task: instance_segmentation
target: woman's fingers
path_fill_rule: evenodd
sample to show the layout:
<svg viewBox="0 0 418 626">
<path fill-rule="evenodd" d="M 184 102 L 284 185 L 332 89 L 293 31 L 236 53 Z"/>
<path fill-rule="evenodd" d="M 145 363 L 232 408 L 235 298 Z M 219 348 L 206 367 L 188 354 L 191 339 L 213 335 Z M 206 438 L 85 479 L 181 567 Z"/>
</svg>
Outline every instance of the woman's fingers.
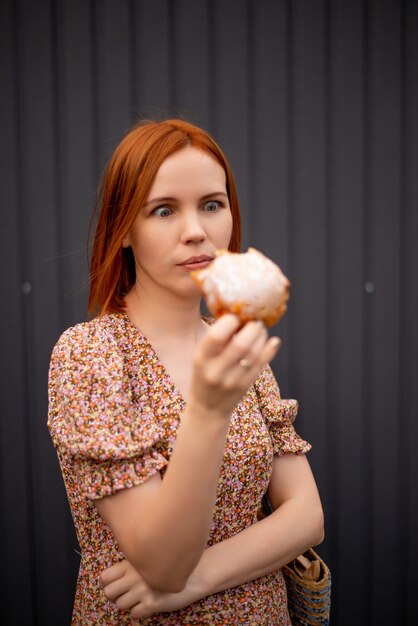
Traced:
<svg viewBox="0 0 418 626">
<path fill-rule="evenodd" d="M 105 570 L 101 574 L 99 578 L 104 591 L 105 596 L 110 600 L 114 601 L 121 597 L 136 586 L 142 581 L 138 573 L 130 564 L 126 559 Z"/>
<path fill-rule="evenodd" d="M 272 361 L 281 347 L 281 340 L 279 337 L 273 336 L 267 342 L 264 347 L 261 359 L 263 363 L 268 363 Z"/>
<path fill-rule="evenodd" d="M 250 370 L 254 366 L 258 368 L 273 359 L 281 342 L 274 338 L 269 338 L 264 324 L 260 321 L 251 321 L 239 329 L 239 320 L 236 316 L 228 314 L 219 319 L 210 329 L 198 348 L 197 353 L 196 363 L 205 373 L 205 377 L 213 384 L 221 381 L 230 374 L 240 363 L 244 369 Z"/>
<path fill-rule="evenodd" d="M 230 314 L 225 314 L 214 323 L 208 330 L 206 334 L 200 343 L 198 349 L 198 358 L 201 357 L 204 361 L 221 353 L 240 326 L 240 322 L 237 316 Z"/>
<path fill-rule="evenodd" d="M 131 617 L 135 618 L 146 617 L 146 615 L 144 615 L 144 611 L 141 603 L 137 603 L 130 611 L 130 613 Z"/>
<path fill-rule="evenodd" d="M 146 593 L 145 589 L 143 590 L 138 590 L 138 588 L 133 588 L 128 591 L 121 596 L 116 599 L 116 604 L 120 610 L 126 610 L 126 611 L 130 610 L 139 603 L 141 603 L 142 598 L 141 596 L 141 592 Z"/>
<path fill-rule="evenodd" d="M 130 588 L 132 583 L 128 577 L 124 577 L 105 585 L 104 588 L 104 593 L 106 597 L 110 600 L 114 601 L 127 592 Z"/>
<path fill-rule="evenodd" d="M 242 360 L 251 364 L 255 364 L 258 360 L 261 353 L 268 338 L 267 332 L 263 324 L 259 322 L 255 323 L 246 324 L 241 333 L 237 334 L 225 352 L 225 359 L 227 366 L 233 366 L 238 359 L 239 364 Z"/>
<path fill-rule="evenodd" d="M 259 362 L 265 345 L 268 340 L 268 335 L 265 326 L 260 322 L 250 321 L 243 328 L 234 335 L 217 358 L 212 359 L 212 363 L 210 364 L 211 374 L 216 378 L 221 378 L 226 375 L 243 359 L 251 365 Z"/>
<path fill-rule="evenodd" d="M 220 415 L 228 415 L 248 388 L 254 381 L 264 365 L 273 359 L 279 347 L 279 341 L 276 337 L 269 339 L 266 328 L 262 322 L 252 321 L 239 328 L 239 319 L 233 315 L 225 315 L 216 322 L 209 330 L 197 348 L 195 357 L 194 370 L 192 381 L 191 394 L 196 402 L 210 410 L 217 409 Z"/>
<path fill-rule="evenodd" d="M 268 335 L 264 324 L 260 321 L 251 321 L 246 324 L 240 329 L 240 321 L 237 316 L 230 314 L 225 314 L 212 325 L 199 345 L 197 353 L 197 361 L 206 364 L 212 359 L 214 366 L 226 370 L 234 365 L 243 358 L 257 360 L 268 340 Z"/>
<path fill-rule="evenodd" d="M 252 384 L 265 364 L 273 360 L 281 345 L 281 340 L 277 337 L 272 337 L 261 344 L 259 340 L 259 350 L 252 353 L 251 351 L 243 358 L 236 362 L 236 366 L 231 368 L 224 376 L 224 383 L 227 387 L 232 388 L 240 385 L 247 389 Z"/>
<path fill-rule="evenodd" d="M 109 584 L 118 579 L 123 577 L 126 573 L 126 561 L 120 561 L 100 573 L 99 578 L 99 582 L 102 587 L 104 587 Z"/>
</svg>

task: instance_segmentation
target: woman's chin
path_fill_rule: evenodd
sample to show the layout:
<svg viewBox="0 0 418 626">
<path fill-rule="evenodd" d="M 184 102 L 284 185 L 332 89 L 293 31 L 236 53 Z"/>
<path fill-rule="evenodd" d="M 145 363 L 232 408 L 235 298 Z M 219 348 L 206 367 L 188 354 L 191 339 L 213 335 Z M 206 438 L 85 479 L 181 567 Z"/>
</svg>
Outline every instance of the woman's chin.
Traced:
<svg viewBox="0 0 418 626">
<path fill-rule="evenodd" d="M 197 300 L 199 301 L 201 298 L 201 292 L 195 281 L 194 282 L 189 275 L 187 280 L 182 281 L 181 284 L 177 284 L 174 290 L 180 297 L 188 299 Z"/>
</svg>

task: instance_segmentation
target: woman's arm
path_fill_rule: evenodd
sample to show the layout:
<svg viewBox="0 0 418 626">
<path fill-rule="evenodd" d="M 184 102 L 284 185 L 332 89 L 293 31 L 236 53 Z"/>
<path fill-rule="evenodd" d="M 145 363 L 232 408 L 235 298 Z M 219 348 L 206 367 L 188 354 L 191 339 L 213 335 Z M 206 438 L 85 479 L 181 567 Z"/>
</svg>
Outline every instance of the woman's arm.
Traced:
<svg viewBox="0 0 418 626">
<path fill-rule="evenodd" d="M 262 324 L 251 322 L 238 332 L 239 321 L 235 316 L 225 315 L 210 327 L 197 349 L 189 398 L 178 431 L 175 447 L 163 480 L 157 474 L 139 486 L 122 490 L 114 495 L 95 501 L 98 511 L 110 528 L 121 549 L 149 586 L 156 590 L 175 592 L 183 589 L 191 573 L 199 561 L 207 543 L 215 502 L 219 472 L 223 457 L 230 416 L 234 407 L 254 381 L 265 363 L 271 360 L 277 351 L 279 341 L 269 338 Z M 239 366 L 239 360 L 245 357 L 253 366 L 245 370 Z M 185 511 L 192 511 L 191 515 L 185 515 Z"/>
<path fill-rule="evenodd" d="M 239 585 L 269 573 L 280 568 L 311 547 L 323 542 L 324 528 L 323 512 L 316 484 L 308 462 L 304 455 L 286 454 L 274 457 L 273 472 L 268 491 L 269 498 L 274 510 L 271 515 L 229 539 L 206 550 L 193 573 L 197 578 L 204 581 L 205 590 L 210 594 Z"/>
<path fill-rule="evenodd" d="M 121 609 L 130 610 L 133 617 L 144 617 L 160 611 L 175 610 L 188 605 L 206 596 L 244 583 L 269 573 L 281 567 L 310 547 L 323 541 L 323 512 L 315 482 L 306 457 L 293 454 L 274 457 L 273 471 L 269 489 L 269 497 L 275 511 L 272 515 L 232 537 L 205 550 L 199 562 L 189 578 L 185 587 L 180 593 L 168 594 L 154 593 L 128 563 L 124 562 L 105 570 L 100 577 L 107 597 L 116 602 Z"/>
</svg>

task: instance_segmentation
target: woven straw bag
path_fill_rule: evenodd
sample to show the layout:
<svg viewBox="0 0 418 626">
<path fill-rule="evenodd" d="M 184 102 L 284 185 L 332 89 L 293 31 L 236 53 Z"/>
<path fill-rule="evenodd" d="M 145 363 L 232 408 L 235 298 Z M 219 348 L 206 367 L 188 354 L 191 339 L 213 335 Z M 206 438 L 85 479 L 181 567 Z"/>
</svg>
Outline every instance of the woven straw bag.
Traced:
<svg viewBox="0 0 418 626">
<path fill-rule="evenodd" d="M 331 592 L 331 576 L 329 568 L 313 549 L 310 549 L 282 568 L 287 588 L 289 614 L 293 626 L 315 626 L 322 625 L 327 626 L 330 622 Z"/>
</svg>

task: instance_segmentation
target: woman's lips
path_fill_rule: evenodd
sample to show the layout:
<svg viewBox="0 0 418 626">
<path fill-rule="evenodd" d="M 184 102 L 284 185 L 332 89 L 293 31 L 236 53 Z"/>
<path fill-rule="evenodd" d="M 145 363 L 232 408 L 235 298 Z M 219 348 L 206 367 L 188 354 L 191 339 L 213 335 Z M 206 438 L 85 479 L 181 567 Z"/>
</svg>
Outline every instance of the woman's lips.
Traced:
<svg viewBox="0 0 418 626">
<path fill-rule="evenodd" d="M 178 265 L 181 267 L 190 270 L 195 270 L 204 268 L 214 259 L 207 255 L 201 255 L 197 256 L 191 257 Z"/>
<path fill-rule="evenodd" d="M 184 268 L 188 270 L 195 270 L 204 268 L 208 266 L 211 261 L 212 260 L 203 260 L 205 261 L 193 262 L 188 262 L 180 264 L 179 267 Z"/>
</svg>

